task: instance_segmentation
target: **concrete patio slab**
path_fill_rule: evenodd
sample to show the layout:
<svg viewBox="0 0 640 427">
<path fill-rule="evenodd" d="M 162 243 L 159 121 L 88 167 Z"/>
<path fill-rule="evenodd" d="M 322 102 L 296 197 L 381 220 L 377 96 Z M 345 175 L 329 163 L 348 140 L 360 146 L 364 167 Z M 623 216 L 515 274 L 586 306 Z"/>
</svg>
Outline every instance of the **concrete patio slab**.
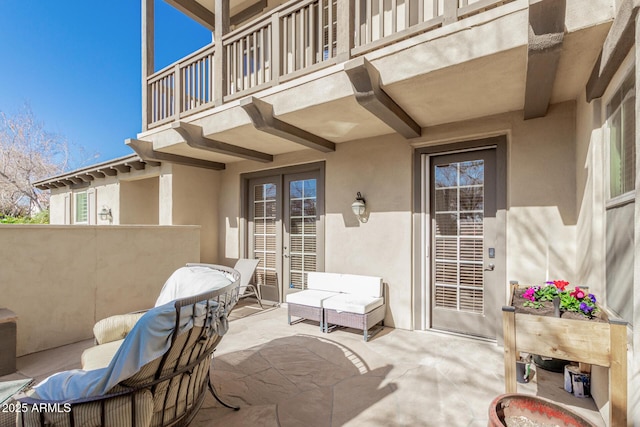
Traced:
<svg viewBox="0 0 640 427">
<path fill-rule="evenodd" d="M 214 353 L 212 380 L 221 398 L 227 403 L 242 407 L 238 412 L 221 406 L 210 394 L 191 426 L 202 427 L 213 425 L 281 427 L 314 426 L 322 427 L 351 426 L 487 426 L 489 402 L 504 391 L 503 349 L 494 343 L 441 333 L 410 331 L 386 328 L 367 343 L 360 332 L 348 329 L 338 329 L 328 334 L 321 333 L 316 322 L 304 322 L 288 326 L 285 307 L 261 309 L 249 301 L 239 303 L 232 315 L 230 330 Z M 18 373 L 0 379 L 4 380 L 27 377 L 41 380 L 51 373 L 66 369 L 79 368 L 80 353 L 92 344 L 92 339 L 82 342 L 22 357 L 18 361 Z M 519 391 L 557 400 L 601 426 L 605 425 L 592 400 L 576 398 L 562 390 L 562 376 L 537 369 L 532 383 L 521 385 Z"/>
</svg>

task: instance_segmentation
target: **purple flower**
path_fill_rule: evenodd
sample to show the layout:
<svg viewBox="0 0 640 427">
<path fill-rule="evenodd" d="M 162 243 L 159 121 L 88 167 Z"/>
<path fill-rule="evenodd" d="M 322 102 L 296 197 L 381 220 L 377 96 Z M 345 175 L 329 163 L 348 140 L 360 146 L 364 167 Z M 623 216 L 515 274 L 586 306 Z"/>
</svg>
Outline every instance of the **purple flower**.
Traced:
<svg viewBox="0 0 640 427">
<path fill-rule="evenodd" d="M 593 309 L 594 308 L 590 306 L 586 304 L 588 303 L 582 302 L 580 305 L 580 310 L 586 314 L 590 314 Z"/>
<path fill-rule="evenodd" d="M 590 298 L 592 302 L 595 303 L 596 303 L 596 299 L 595 295 L 590 293 L 589 295 L 588 293 L 589 300 Z"/>
</svg>

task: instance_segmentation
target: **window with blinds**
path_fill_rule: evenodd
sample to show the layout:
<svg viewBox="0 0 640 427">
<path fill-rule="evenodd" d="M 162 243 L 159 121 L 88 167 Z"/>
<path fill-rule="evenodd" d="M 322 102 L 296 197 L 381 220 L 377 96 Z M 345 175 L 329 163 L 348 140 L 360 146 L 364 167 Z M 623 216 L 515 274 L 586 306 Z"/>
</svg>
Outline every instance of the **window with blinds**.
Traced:
<svg viewBox="0 0 640 427">
<path fill-rule="evenodd" d="M 316 271 L 317 265 L 317 241 L 316 237 L 317 207 L 317 179 L 312 179 L 290 181 L 289 189 L 289 218 L 290 278 L 289 289 L 305 289 L 307 282 L 307 272 Z"/>
<path fill-rule="evenodd" d="M 475 160 L 434 166 L 435 190 L 434 276 L 434 299 L 435 307 L 477 313 L 484 313 L 483 260 L 484 237 L 483 232 L 484 210 L 484 160 Z"/>
<path fill-rule="evenodd" d="M 635 69 L 629 75 L 612 98 L 607 108 L 610 139 L 609 175 L 610 179 L 610 197 L 613 198 L 634 190 L 635 184 Z"/>
<path fill-rule="evenodd" d="M 79 224 L 83 224 L 88 222 L 88 203 L 87 192 L 75 193 L 75 223 Z"/>
<path fill-rule="evenodd" d="M 277 239 L 276 220 L 277 222 L 277 192 L 275 183 L 258 184 L 253 187 L 253 221 L 254 225 L 253 240 L 253 254 L 255 259 L 259 259 L 260 261 L 256 270 L 256 279 L 258 284 L 263 285 L 277 285 L 276 245 Z"/>
</svg>

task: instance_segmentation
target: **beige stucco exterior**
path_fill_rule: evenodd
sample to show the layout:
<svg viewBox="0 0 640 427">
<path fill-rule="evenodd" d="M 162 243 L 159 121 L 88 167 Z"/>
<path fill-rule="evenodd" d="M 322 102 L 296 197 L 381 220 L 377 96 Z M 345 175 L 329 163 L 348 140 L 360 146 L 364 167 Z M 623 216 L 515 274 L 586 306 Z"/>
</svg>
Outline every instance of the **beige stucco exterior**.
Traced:
<svg viewBox="0 0 640 427">
<path fill-rule="evenodd" d="M 195 224 L 200 225 L 200 259 L 232 266 L 237 258 L 248 256 L 243 186 L 247 177 L 259 172 L 321 162 L 324 169 L 324 271 L 381 276 L 389 288 L 386 325 L 406 329 L 429 329 L 429 312 L 419 307 L 430 303 L 429 282 L 416 274 L 424 260 L 420 259 L 423 231 L 419 225 L 425 213 L 418 208 L 422 192 L 417 157 L 423 149 L 502 135 L 506 141 L 505 175 L 506 205 L 499 215 L 504 221 L 503 303 L 508 303 L 509 280 L 532 285 L 559 278 L 589 288 L 604 304 L 607 300 L 607 188 L 608 135 L 605 104 L 637 60 L 634 43 L 601 95 L 588 102 L 591 74 L 598 71 L 600 51 L 610 54 L 620 29 L 612 25 L 617 13 L 633 2 L 566 0 L 561 49 L 557 51 L 555 79 L 527 68 L 536 54 L 530 10 L 543 2 L 516 0 L 451 23 L 368 49 L 355 48 L 379 73 L 381 88 L 421 128 L 421 136 L 406 138 L 394 131 L 384 115 L 373 114 L 357 101 L 360 95 L 341 62 L 332 63 L 250 94 L 272 105 L 274 117 L 297 129 L 295 137 L 307 132 L 336 144 L 334 151 L 324 152 L 262 130 L 244 110 L 238 97 L 174 118 L 202 129 L 203 138 L 270 154 L 274 161 L 257 162 L 232 153 L 194 148 L 168 121 L 146 128 L 137 136 L 159 153 L 226 164 L 220 171 L 167 162 L 133 178 L 109 177 L 92 182 L 98 211 L 104 204 L 113 208 L 113 225 L 134 222 L 170 225 Z M 629 330 L 629 425 L 640 424 L 640 357 L 640 338 L 631 326 Z M 635 217 L 633 324 L 640 325 L 640 229 L 640 207 L 631 201 L 624 209 L 624 217 Z M 533 83 L 534 89 L 549 90 L 548 110 L 537 118 L 527 119 L 527 87 Z M 607 414 L 606 370 L 594 368 L 593 393 L 603 414 Z M 359 222 L 350 210 L 357 191 L 367 198 L 368 222 Z M 52 189 L 52 222 L 65 221 L 59 210 L 69 189 Z M 640 192 L 640 181 L 637 177 L 636 193 Z"/>
</svg>

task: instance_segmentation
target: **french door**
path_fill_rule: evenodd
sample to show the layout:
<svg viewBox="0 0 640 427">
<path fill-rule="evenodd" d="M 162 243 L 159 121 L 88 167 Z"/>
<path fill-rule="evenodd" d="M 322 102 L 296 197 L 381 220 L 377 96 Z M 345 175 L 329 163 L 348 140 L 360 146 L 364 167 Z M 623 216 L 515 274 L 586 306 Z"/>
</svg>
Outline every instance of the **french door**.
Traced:
<svg viewBox="0 0 640 427">
<path fill-rule="evenodd" d="M 322 171 L 318 170 L 277 174 L 248 179 L 248 255 L 252 258 L 260 259 L 257 269 L 257 281 L 259 285 L 276 287 L 282 301 L 288 292 L 305 289 L 307 284 L 307 272 L 323 270 L 324 237 L 324 197 Z"/>
<path fill-rule="evenodd" d="M 429 209 L 430 225 L 428 230 L 430 245 L 430 278 L 431 322 L 433 328 L 492 338 L 496 338 L 496 324 L 504 285 L 495 270 L 496 264 L 503 262 L 503 250 L 496 250 L 504 245 L 497 243 L 496 204 L 497 178 L 495 148 L 460 153 L 430 156 L 429 167 Z"/>
</svg>

